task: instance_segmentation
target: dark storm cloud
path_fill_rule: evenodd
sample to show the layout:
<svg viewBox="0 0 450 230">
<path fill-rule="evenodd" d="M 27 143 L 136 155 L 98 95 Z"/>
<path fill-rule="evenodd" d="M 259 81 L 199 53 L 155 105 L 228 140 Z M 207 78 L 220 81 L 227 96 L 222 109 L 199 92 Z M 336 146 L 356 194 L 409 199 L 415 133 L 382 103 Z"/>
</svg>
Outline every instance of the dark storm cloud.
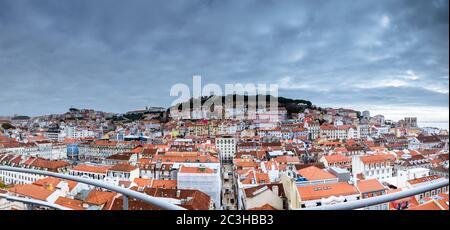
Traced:
<svg viewBox="0 0 450 230">
<path fill-rule="evenodd" d="M 448 1 L 282 1 L 260 0 L 226 1 L 206 0 L 150 1 L 42 1 L 0 0 L 0 114 L 11 114 L 15 113 L 38 114 L 64 111 L 70 106 L 86 107 L 118 112 L 154 105 L 168 106 L 175 98 L 168 96 L 171 85 L 181 82 L 191 84 L 191 75 L 202 75 L 204 83 L 280 83 L 280 94 L 298 98 L 310 99 L 317 104 L 347 104 L 361 107 L 372 104 L 394 106 L 410 105 L 426 107 L 430 106 L 448 108 Z"/>
</svg>

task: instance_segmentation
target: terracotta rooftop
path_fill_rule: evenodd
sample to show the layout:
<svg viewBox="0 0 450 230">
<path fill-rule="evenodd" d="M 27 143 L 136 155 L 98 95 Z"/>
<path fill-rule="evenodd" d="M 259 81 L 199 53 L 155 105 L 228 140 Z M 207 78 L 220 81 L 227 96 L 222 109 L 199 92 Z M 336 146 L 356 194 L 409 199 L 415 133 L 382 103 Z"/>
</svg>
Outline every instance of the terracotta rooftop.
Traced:
<svg viewBox="0 0 450 230">
<path fill-rule="evenodd" d="M 99 166 L 91 165 L 82 164 L 75 166 L 71 169 L 75 171 L 86 172 L 92 173 L 105 174 L 108 172 L 106 171 L 112 167 L 110 166 Z"/>
<path fill-rule="evenodd" d="M 124 163 L 120 163 L 115 165 L 108 169 L 111 171 L 129 172 L 134 171 L 132 170 L 138 169 L 138 167 L 130 165 L 131 164 Z"/>
<path fill-rule="evenodd" d="M 293 164 L 299 164 L 300 162 L 299 158 L 295 156 L 278 156 L 274 158 L 273 157 L 274 161 L 275 161 L 282 164 L 292 163 Z"/>
<path fill-rule="evenodd" d="M 272 206 L 268 204 L 266 204 L 260 207 L 257 207 L 249 209 L 247 210 L 278 210 L 276 209 Z"/>
<path fill-rule="evenodd" d="M 387 190 L 377 179 L 369 179 L 367 180 L 359 180 L 356 185 L 358 189 L 361 193 L 374 192 L 376 191 Z"/>
<path fill-rule="evenodd" d="M 334 155 L 330 155 L 324 156 L 324 157 L 329 164 L 331 164 L 341 162 L 351 162 L 351 158 L 344 156 L 340 154 L 332 154 Z"/>
<path fill-rule="evenodd" d="M 214 163 L 218 163 L 219 161 L 217 157 L 209 155 L 197 155 L 193 156 L 173 155 L 162 155 L 156 154 L 152 160 L 152 162 L 156 162 L 158 161 L 165 162 L 169 162 L 173 163 L 178 162 L 188 162 L 207 163 L 209 162 Z"/>
<path fill-rule="evenodd" d="M 380 162 L 393 161 L 395 160 L 395 157 L 393 155 L 387 154 L 375 154 L 377 155 L 372 155 L 364 156 L 360 157 L 360 160 L 365 164 L 376 163 Z"/>
<path fill-rule="evenodd" d="M 247 198 L 251 198 L 255 196 L 255 192 L 258 190 L 263 188 L 266 187 L 272 191 L 274 186 L 278 186 L 278 192 L 280 197 L 285 197 L 285 194 L 283 185 L 280 183 L 273 183 L 271 184 L 265 184 L 252 187 L 248 188 L 245 188 L 244 191 Z"/>
<path fill-rule="evenodd" d="M 88 195 L 85 199 L 85 202 L 89 204 L 96 205 L 105 205 L 112 202 L 117 193 L 113 192 L 102 191 L 96 190 L 91 190 Z"/>
<path fill-rule="evenodd" d="M 22 185 L 17 185 L 7 190 L 10 192 L 24 196 L 44 201 L 55 191 L 53 190 L 49 190 L 41 186 L 36 185 L 32 184 L 20 184 Z"/>
<path fill-rule="evenodd" d="M 254 168 L 258 166 L 258 164 L 252 159 L 234 159 L 233 162 L 236 167 L 241 168 Z"/>
<path fill-rule="evenodd" d="M 442 178 L 441 176 L 433 175 L 429 176 L 428 176 L 420 178 L 409 180 L 408 179 L 408 183 L 412 185 L 426 182 L 429 182 Z"/>
<path fill-rule="evenodd" d="M 186 189 L 164 189 L 150 188 L 146 188 L 143 192 L 151 196 L 158 197 L 163 197 L 177 199 L 181 200 L 185 200 L 185 202 L 180 205 L 190 210 L 208 210 L 210 206 L 211 198 L 206 194 L 198 190 Z M 190 200 L 187 198 L 191 198 Z"/>
<path fill-rule="evenodd" d="M 136 154 L 137 153 L 129 152 L 123 152 L 121 153 L 114 154 L 112 155 L 107 157 L 106 159 L 109 160 L 114 160 L 125 161 L 129 161 L 134 154 Z"/>
<path fill-rule="evenodd" d="M 92 143 L 92 144 L 97 146 L 110 147 L 115 147 L 117 144 L 117 142 L 113 141 L 101 140 L 97 140 Z"/>
<path fill-rule="evenodd" d="M 23 160 L 22 155 L 21 157 L 20 155 L 16 157 L 10 161 L 11 164 L 15 164 L 16 165 L 21 164 L 19 163 Z"/>
<path fill-rule="evenodd" d="M 429 201 L 407 209 L 408 210 L 426 210 L 430 211 L 435 210 L 445 210 L 437 204 L 434 200 L 431 200 Z M 448 208 L 447 209 L 448 211 Z"/>
<path fill-rule="evenodd" d="M 441 142 L 441 140 L 436 136 L 425 136 L 421 135 L 417 137 L 418 140 L 423 143 L 434 143 Z"/>
<path fill-rule="evenodd" d="M 73 210 L 85 210 L 82 205 L 83 203 L 82 201 L 69 198 L 63 197 L 60 196 L 55 202 L 55 204 L 56 204 L 69 208 Z"/>
<path fill-rule="evenodd" d="M 439 206 L 443 208 L 444 209 L 449 210 L 449 194 L 447 193 L 440 193 L 440 194 L 430 197 L 424 198 L 425 201 L 433 200 L 437 202 Z"/>
<path fill-rule="evenodd" d="M 135 178 L 133 181 L 137 186 L 142 188 L 145 187 L 150 187 L 152 185 L 153 179 L 141 178 Z"/>
<path fill-rule="evenodd" d="M 33 184 L 44 187 L 50 186 L 54 188 L 56 188 L 57 185 L 62 182 L 66 182 L 70 191 L 72 191 L 78 184 L 78 182 L 69 180 L 63 180 L 58 178 L 50 177 L 46 177 L 38 180 L 33 183 Z"/>
<path fill-rule="evenodd" d="M 310 181 L 315 180 L 319 180 L 330 179 L 337 178 L 334 175 L 324 170 L 314 166 L 310 166 L 299 170 L 297 172 L 303 177 Z"/>
<path fill-rule="evenodd" d="M 266 173 L 257 172 L 254 170 L 250 170 L 246 176 L 241 182 L 243 184 L 265 184 L 270 183 L 270 179 L 268 174 Z"/>
<path fill-rule="evenodd" d="M 359 194 L 359 193 L 355 186 L 349 184 L 345 182 L 338 182 L 340 183 L 324 184 L 308 186 L 304 186 L 296 187 L 302 200 L 306 201 L 307 200 L 317 200 L 323 198 L 327 198 L 333 196 L 337 196 L 335 197 L 342 196 L 355 195 Z"/>
<path fill-rule="evenodd" d="M 365 147 L 356 145 L 357 144 L 355 144 L 351 146 L 347 146 L 344 148 L 348 151 L 364 151 L 365 149 Z"/>
<path fill-rule="evenodd" d="M 192 167 L 180 166 L 179 173 L 196 173 L 203 174 L 208 173 L 206 174 L 211 174 L 215 173 L 215 170 L 210 168 L 204 167 Z"/>
<path fill-rule="evenodd" d="M 58 169 L 69 166 L 71 165 L 67 162 L 58 160 L 56 161 L 54 161 L 38 158 L 32 162 L 31 165 L 32 166 L 38 168 L 47 169 L 50 171 L 56 172 Z"/>
<path fill-rule="evenodd" d="M 58 178 L 52 177 L 45 177 L 47 178 L 40 179 L 34 182 L 33 184 L 40 186 L 43 186 L 50 185 L 54 187 L 56 187 L 62 180 Z"/>
<path fill-rule="evenodd" d="M 143 201 L 132 198 L 129 198 L 128 203 L 128 210 L 160 210 L 162 209 L 158 207 L 150 204 Z M 114 201 L 112 205 L 111 210 L 123 210 L 123 201 L 122 197 L 118 197 L 117 199 L 114 199 Z"/>
<path fill-rule="evenodd" d="M 175 180 L 153 180 L 151 187 L 154 188 L 159 188 L 176 189 L 177 187 L 177 181 Z"/>
</svg>

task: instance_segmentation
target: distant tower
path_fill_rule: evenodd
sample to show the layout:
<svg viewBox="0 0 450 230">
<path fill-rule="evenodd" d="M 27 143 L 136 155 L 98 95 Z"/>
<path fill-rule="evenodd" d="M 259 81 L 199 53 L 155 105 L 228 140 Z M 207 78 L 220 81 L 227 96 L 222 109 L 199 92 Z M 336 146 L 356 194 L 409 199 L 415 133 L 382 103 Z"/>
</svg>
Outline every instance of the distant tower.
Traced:
<svg viewBox="0 0 450 230">
<path fill-rule="evenodd" d="M 407 127 L 417 127 L 417 117 L 406 117 L 405 116 L 404 121 Z"/>
<path fill-rule="evenodd" d="M 362 117 L 366 119 L 370 119 L 370 112 L 366 110 L 367 111 L 363 111 L 362 113 Z"/>
<path fill-rule="evenodd" d="M 385 122 L 385 117 L 382 115 L 378 115 L 374 116 L 375 121 L 379 124 L 384 124 Z"/>
</svg>

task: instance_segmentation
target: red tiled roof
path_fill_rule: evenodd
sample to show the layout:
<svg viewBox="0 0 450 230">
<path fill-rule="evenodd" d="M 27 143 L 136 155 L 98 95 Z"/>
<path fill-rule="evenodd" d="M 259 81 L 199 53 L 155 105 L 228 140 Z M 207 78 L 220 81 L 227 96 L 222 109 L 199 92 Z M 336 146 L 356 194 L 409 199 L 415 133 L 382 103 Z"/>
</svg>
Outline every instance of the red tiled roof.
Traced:
<svg viewBox="0 0 450 230">
<path fill-rule="evenodd" d="M 40 179 L 34 182 L 33 184 L 44 187 L 47 185 L 51 185 L 54 189 L 61 181 L 62 180 L 54 177 L 45 177 L 47 178 Z"/>
<path fill-rule="evenodd" d="M 244 191 L 247 198 L 251 198 L 255 196 L 256 195 L 255 192 L 265 187 L 267 187 L 267 189 L 269 189 L 273 191 L 274 186 L 277 186 L 278 188 L 278 193 L 280 197 L 284 197 L 286 196 L 285 194 L 283 185 L 280 183 L 273 183 L 269 184 L 265 184 L 252 187 L 248 188 L 245 188 Z"/>
<path fill-rule="evenodd" d="M 206 194 L 198 190 L 188 189 L 164 189 L 150 188 L 146 188 L 143 192 L 151 196 L 158 197 L 163 197 L 176 199 L 183 200 L 187 200 L 186 202 L 181 204 L 180 206 L 184 207 L 190 210 L 208 210 L 210 206 L 211 198 Z M 190 197 L 192 199 L 186 199 Z"/>
<path fill-rule="evenodd" d="M 365 164 L 381 162 L 392 161 L 396 160 L 394 159 L 396 158 L 392 155 L 388 154 L 378 154 L 376 155 L 372 155 L 364 156 L 360 157 L 361 161 Z"/>
<path fill-rule="evenodd" d="M 250 159 L 234 159 L 233 162 L 236 167 L 241 168 L 254 168 L 258 166 L 258 165 L 254 160 Z"/>
<path fill-rule="evenodd" d="M 133 181 L 137 186 L 142 188 L 145 187 L 150 187 L 152 185 L 153 179 L 139 178 L 135 178 Z"/>
<path fill-rule="evenodd" d="M 71 165 L 67 162 L 58 160 L 56 161 L 54 161 L 38 158 L 30 165 L 37 168 L 47 169 L 50 171 L 56 172 L 59 168 L 70 166 Z"/>
<path fill-rule="evenodd" d="M 134 199 L 133 198 L 129 198 L 128 201 L 128 210 L 160 210 L 162 209 L 158 207 L 143 201 Z M 123 198 L 121 197 L 116 198 L 118 199 L 114 199 L 114 201 L 111 207 L 111 210 L 123 210 Z"/>
<path fill-rule="evenodd" d="M 118 164 L 117 164 L 111 167 L 109 170 L 114 171 L 128 172 L 132 171 L 136 169 L 138 169 L 138 167 L 130 165 L 131 164 L 124 163 L 120 163 Z"/>
<path fill-rule="evenodd" d="M 85 210 L 82 205 L 84 203 L 81 201 L 72 199 L 60 196 L 55 202 L 55 204 L 56 204 L 69 208 L 73 210 Z"/>
<path fill-rule="evenodd" d="M 426 201 L 434 200 L 442 209 L 449 210 L 449 194 L 447 193 L 441 193 L 439 194 L 431 197 L 427 197 L 423 199 Z"/>
<path fill-rule="evenodd" d="M 10 192 L 18 194 L 24 196 L 44 201 L 55 191 L 53 190 L 49 190 L 41 186 L 36 185 L 32 184 L 19 184 L 21 185 L 17 185 L 7 190 Z"/>
<path fill-rule="evenodd" d="M 299 169 L 298 172 L 300 175 L 308 180 L 319 180 L 330 179 L 337 178 L 334 175 L 322 169 L 318 168 L 314 166 L 310 166 L 302 169 Z"/>
<path fill-rule="evenodd" d="M 118 194 L 114 192 L 101 191 L 95 190 L 91 190 L 85 200 L 86 203 L 94 205 L 105 205 L 108 203 L 112 203 L 113 199 Z"/>
<path fill-rule="evenodd" d="M 376 179 L 369 179 L 367 180 L 359 180 L 356 185 L 358 189 L 361 193 L 373 192 L 375 191 L 388 190 Z"/>
<path fill-rule="evenodd" d="M 9 162 L 12 164 L 18 165 L 22 160 L 22 155 L 21 157 L 20 155 L 16 157 L 12 160 Z"/>
<path fill-rule="evenodd" d="M 329 164 L 331 164 L 341 162 L 351 162 L 351 158 L 344 156 L 340 154 L 332 154 L 334 155 L 330 155 L 324 156 L 324 157 Z"/>
<path fill-rule="evenodd" d="M 278 210 L 276 209 L 272 206 L 268 204 L 264 204 L 263 206 L 259 207 L 257 207 L 249 209 L 247 210 Z"/>
<path fill-rule="evenodd" d="M 254 170 L 250 170 L 244 180 L 241 181 L 241 183 L 246 184 L 251 184 L 254 182 L 256 182 L 256 184 L 265 184 L 270 183 L 270 179 L 268 174 L 267 173 L 263 173 L 257 172 Z"/>
<path fill-rule="evenodd" d="M 106 174 L 108 169 L 112 168 L 110 167 L 112 166 L 97 166 L 91 165 L 81 164 L 72 168 L 72 170 L 77 171 L 86 172 L 102 174 Z"/>
<path fill-rule="evenodd" d="M 349 184 L 345 182 L 338 182 L 340 183 L 324 184 L 308 186 L 304 186 L 296 187 L 299 193 L 302 200 L 317 200 L 323 198 L 327 198 L 333 196 L 342 196 L 355 195 L 359 194 L 359 193 L 355 186 Z"/>
<path fill-rule="evenodd" d="M 428 182 L 436 180 L 443 177 L 435 175 L 430 175 L 432 176 L 428 176 L 420 178 L 409 180 L 408 179 L 408 183 L 412 185 L 421 183 Z"/>
<path fill-rule="evenodd" d="M 45 177 L 47 178 L 40 179 L 34 182 L 33 184 L 44 187 L 44 188 L 49 186 L 55 188 L 56 188 L 57 185 L 63 181 L 67 183 L 70 192 L 71 191 L 78 185 L 78 182 L 69 180 L 63 180 L 58 178 L 52 177 Z"/>
<path fill-rule="evenodd" d="M 176 189 L 177 187 L 177 181 L 175 180 L 153 180 L 151 187 L 154 188 L 159 188 Z"/>
<path fill-rule="evenodd" d="M 215 170 L 210 168 L 204 167 L 192 167 L 180 166 L 179 173 L 202 173 L 202 174 L 206 173 L 211 174 L 215 172 Z"/>
<path fill-rule="evenodd" d="M 435 210 L 443 210 L 435 201 L 431 200 L 427 202 L 414 207 L 409 208 L 406 210 L 430 210 L 428 211 Z"/>
<path fill-rule="evenodd" d="M 284 164 L 289 163 L 297 164 L 301 162 L 300 161 L 298 157 L 294 156 L 278 156 L 274 158 L 273 158 L 276 162 Z"/>
</svg>

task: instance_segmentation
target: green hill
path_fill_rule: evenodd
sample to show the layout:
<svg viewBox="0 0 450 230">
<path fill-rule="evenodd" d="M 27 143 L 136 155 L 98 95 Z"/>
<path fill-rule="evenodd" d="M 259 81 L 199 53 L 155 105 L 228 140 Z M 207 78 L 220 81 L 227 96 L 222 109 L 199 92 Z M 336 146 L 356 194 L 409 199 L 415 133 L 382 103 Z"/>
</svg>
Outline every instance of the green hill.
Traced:
<svg viewBox="0 0 450 230">
<path fill-rule="evenodd" d="M 284 107 L 287 111 L 289 117 L 293 113 L 297 113 L 302 112 L 306 109 L 312 109 L 316 108 L 313 106 L 311 101 L 300 99 L 293 99 L 281 97 L 277 97 L 279 107 Z M 236 100 L 239 95 L 233 94 L 235 95 L 219 96 L 207 96 L 199 98 L 192 98 L 188 101 L 178 104 L 170 108 L 177 108 L 180 112 L 183 106 L 188 106 L 188 104 L 191 109 L 195 103 L 199 103 L 203 106 L 205 102 L 214 97 L 217 97 L 216 100 L 221 100 L 224 105 L 227 100 L 232 102 L 234 107 L 236 104 Z M 258 101 L 260 97 L 265 97 L 267 104 L 272 99 L 276 99 L 270 95 L 256 95 L 254 96 L 242 95 L 239 96 L 244 98 L 244 106 L 248 106 L 249 101 Z"/>
</svg>

